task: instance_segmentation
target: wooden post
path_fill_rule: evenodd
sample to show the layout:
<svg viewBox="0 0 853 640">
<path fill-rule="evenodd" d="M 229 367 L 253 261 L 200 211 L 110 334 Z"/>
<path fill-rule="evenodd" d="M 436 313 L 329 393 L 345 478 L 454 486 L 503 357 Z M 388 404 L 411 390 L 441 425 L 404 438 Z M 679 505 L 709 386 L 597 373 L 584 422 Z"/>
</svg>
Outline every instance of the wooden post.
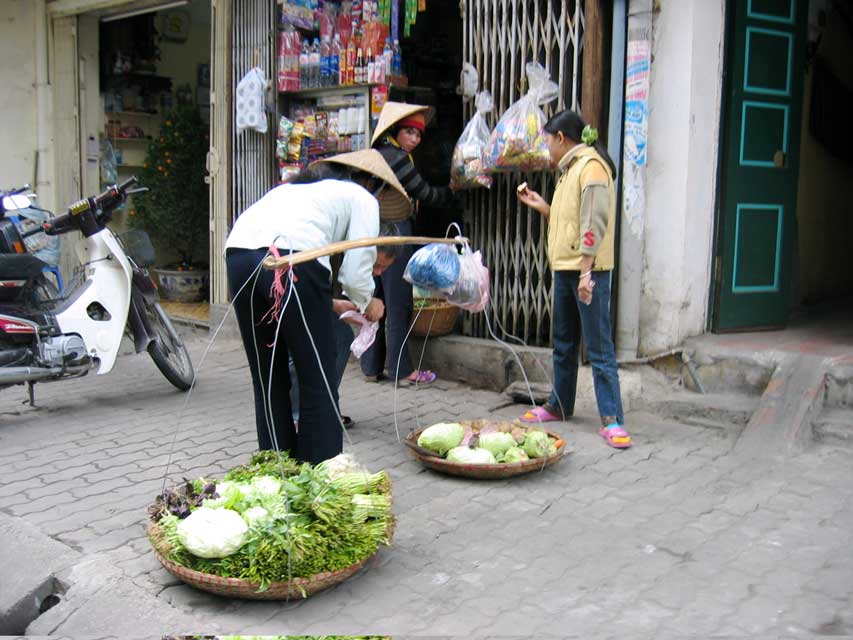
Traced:
<svg viewBox="0 0 853 640">
<path fill-rule="evenodd" d="M 585 121 L 594 127 L 599 129 L 600 137 L 604 139 L 607 120 L 605 110 L 606 72 L 607 68 L 605 58 L 607 9 L 605 0 L 584 0 L 584 19 L 582 83 L 581 114 Z"/>
</svg>

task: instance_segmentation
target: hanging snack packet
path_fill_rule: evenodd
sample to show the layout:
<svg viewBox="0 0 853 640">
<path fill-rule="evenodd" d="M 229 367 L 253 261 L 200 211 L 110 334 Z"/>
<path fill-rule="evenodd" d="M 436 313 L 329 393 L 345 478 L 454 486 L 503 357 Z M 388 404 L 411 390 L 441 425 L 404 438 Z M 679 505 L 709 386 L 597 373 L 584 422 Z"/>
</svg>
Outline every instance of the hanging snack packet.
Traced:
<svg viewBox="0 0 853 640">
<path fill-rule="evenodd" d="M 460 272 L 456 284 L 451 292 L 446 296 L 446 300 L 450 303 L 472 312 L 482 311 L 485 307 L 489 300 L 489 271 L 483 264 L 480 251 L 472 252 L 466 245 L 460 258 Z"/>
<path fill-rule="evenodd" d="M 404 273 L 404 279 L 416 286 L 445 294 L 453 289 L 459 276 L 460 270 L 459 256 L 454 247 L 447 244 L 434 243 L 425 246 L 415 252 L 409 260 Z"/>
<path fill-rule="evenodd" d="M 493 179 L 484 171 L 482 164 L 483 152 L 489 141 L 490 132 L 484 115 L 493 109 L 493 102 L 489 91 L 484 91 L 477 94 L 475 100 L 476 112 L 466 126 L 457 142 L 452 155 L 450 183 L 451 187 L 455 190 L 482 186 L 489 188 Z"/>
<path fill-rule="evenodd" d="M 532 62 L 525 65 L 528 81 L 528 92 L 507 109 L 498 122 L 485 148 L 483 159 L 485 169 L 491 172 L 511 171 L 515 170 L 528 171 L 544 170 L 550 168 L 550 157 L 542 129 L 546 121 L 545 116 L 540 106 L 552 101 L 558 96 L 559 86 L 551 80 L 548 73 L 539 63 Z"/>
<path fill-rule="evenodd" d="M 287 142 L 290 137 L 294 127 L 294 122 L 285 116 L 281 116 L 279 122 L 277 137 L 281 140 Z"/>
</svg>

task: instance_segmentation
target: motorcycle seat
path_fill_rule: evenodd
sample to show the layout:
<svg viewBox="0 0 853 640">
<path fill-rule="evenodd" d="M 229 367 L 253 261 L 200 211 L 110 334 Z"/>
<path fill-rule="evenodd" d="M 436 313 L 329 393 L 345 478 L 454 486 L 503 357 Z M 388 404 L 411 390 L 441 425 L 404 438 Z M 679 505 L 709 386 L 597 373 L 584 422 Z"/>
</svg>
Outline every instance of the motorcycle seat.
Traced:
<svg viewBox="0 0 853 640">
<path fill-rule="evenodd" d="M 4 279 L 13 280 L 28 280 L 37 276 L 43 272 L 49 265 L 40 259 L 28 253 L 21 254 L 0 254 L 0 280 Z"/>
</svg>

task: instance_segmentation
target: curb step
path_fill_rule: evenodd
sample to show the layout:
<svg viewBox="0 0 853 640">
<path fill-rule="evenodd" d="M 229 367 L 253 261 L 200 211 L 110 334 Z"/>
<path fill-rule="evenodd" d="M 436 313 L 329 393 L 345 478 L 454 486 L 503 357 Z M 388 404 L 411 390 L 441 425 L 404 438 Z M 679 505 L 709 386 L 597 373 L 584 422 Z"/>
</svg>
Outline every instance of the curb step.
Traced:
<svg viewBox="0 0 853 640">
<path fill-rule="evenodd" d="M 838 445 L 853 448 L 853 408 L 834 408 L 832 409 L 825 409 L 813 424 L 813 432 L 815 440 L 828 444 Z"/>
</svg>

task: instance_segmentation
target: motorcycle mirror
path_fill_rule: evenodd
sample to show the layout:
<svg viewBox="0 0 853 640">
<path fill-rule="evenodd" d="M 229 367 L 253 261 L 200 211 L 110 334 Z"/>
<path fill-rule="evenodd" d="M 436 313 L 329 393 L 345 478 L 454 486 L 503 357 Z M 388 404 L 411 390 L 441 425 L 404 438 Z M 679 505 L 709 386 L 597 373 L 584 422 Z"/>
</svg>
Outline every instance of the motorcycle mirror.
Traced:
<svg viewBox="0 0 853 640">
<path fill-rule="evenodd" d="M 30 208 L 31 203 L 30 199 L 26 196 L 22 195 L 12 195 L 3 197 L 2 204 L 4 209 L 7 211 Z"/>
</svg>

